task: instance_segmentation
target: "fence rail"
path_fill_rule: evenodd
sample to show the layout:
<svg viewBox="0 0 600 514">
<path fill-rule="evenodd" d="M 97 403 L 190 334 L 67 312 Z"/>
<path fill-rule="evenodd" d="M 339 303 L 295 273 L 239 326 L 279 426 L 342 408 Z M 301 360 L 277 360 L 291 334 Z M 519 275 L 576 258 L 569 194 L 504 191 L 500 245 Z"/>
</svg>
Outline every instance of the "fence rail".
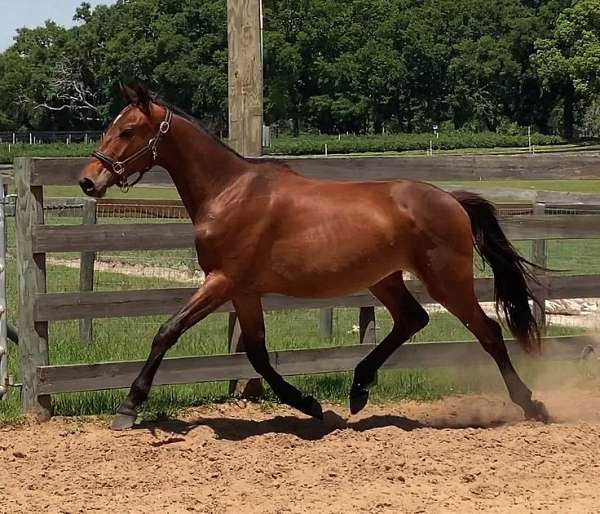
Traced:
<svg viewBox="0 0 600 514">
<path fill-rule="evenodd" d="M 418 157 L 353 157 L 349 156 L 315 157 L 284 157 L 263 159 L 285 163 L 300 173 L 315 178 L 334 178 L 338 180 L 355 180 L 415 179 L 427 181 L 524 179 L 529 180 L 572 179 L 600 179 L 600 152 L 591 151 L 575 153 L 548 153 L 533 155 L 496 156 L 492 155 L 476 156 L 439 156 L 430 158 Z M 37 158 L 30 181 L 32 186 L 45 185 L 72 185 L 77 183 L 78 176 L 82 168 L 89 160 L 88 158 Z M 172 180 L 164 169 L 156 167 L 144 176 L 144 184 L 173 186 Z"/>
<path fill-rule="evenodd" d="M 144 361 L 119 362 L 58 366 L 44 366 L 37 369 L 40 394 L 50 394 L 99 390 L 99 383 L 104 390 L 129 387 Z M 243 353 L 164 359 L 154 381 L 155 385 L 166 385 L 259 378 Z M 347 346 L 270 352 L 270 361 L 280 374 L 288 376 L 327 373 L 353 370 L 357 363 L 374 348 L 374 343 Z M 491 364 L 489 355 L 476 343 L 469 341 L 408 344 L 402 346 L 383 364 L 382 369 L 449 367 L 464 366 L 466 361 L 471 366 Z M 595 339 L 587 336 L 567 336 L 555 338 L 544 338 L 545 361 L 575 359 L 581 356 L 584 349 L 595 343 Z M 514 341 L 506 341 L 512 359 L 530 359 Z"/>
<path fill-rule="evenodd" d="M 36 322 L 91 318 L 103 318 L 126 317 L 165 314 L 172 314 L 182 307 L 196 289 L 192 288 L 165 289 L 64 293 L 49 293 L 37 294 L 33 301 L 33 318 Z M 538 296 L 548 299 L 560 299 L 593 297 L 600 292 L 600 276 L 580 275 L 582 276 L 542 276 L 538 278 L 539 283 L 531 282 L 532 289 Z M 323 309 L 335 307 L 359 307 L 380 306 L 380 302 L 367 291 L 356 294 L 327 299 L 294 298 L 278 295 L 264 295 L 263 300 L 263 308 L 268 311 L 303 309 Z M 494 301 L 494 284 L 492 278 L 482 278 L 475 281 L 476 294 L 480 301 Z M 420 282 L 415 280 L 408 280 L 405 284 L 418 301 L 427 304 L 435 303 L 429 296 Z M 229 302 L 219 308 L 217 312 L 234 312 L 233 306 Z"/>
<path fill-rule="evenodd" d="M 185 301 L 193 290 L 185 288 L 160 290 L 89 292 L 47 295 L 45 256 L 47 252 L 92 252 L 104 250 L 124 250 L 186 248 L 192 246 L 192 226 L 184 223 L 113 225 L 44 225 L 43 186 L 53 184 L 74 184 L 85 159 L 22 159 L 15 161 L 15 173 L 18 195 L 16 212 L 19 285 L 19 325 L 22 354 L 24 408 L 48 415 L 52 412 L 48 395 L 60 392 L 101 389 L 127 386 L 140 364 L 136 362 L 50 366 L 48 351 L 48 322 L 63 319 L 78 319 L 170 313 Z M 286 161 L 300 171 L 311 176 L 349 180 L 411 177 L 423 180 L 488 178 L 599 178 L 598 156 L 591 152 L 582 155 L 498 156 L 415 158 L 363 158 L 295 159 Z M 503 226 L 511 239 L 541 241 L 552 239 L 600 238 L 600 215 L 590 214 L 579 216 L 534 214 L 503 219 Z M 256 376 L 242 355 L 229 355 L 167 360 L 156 383 L 182 383 L 191 381 L 251 378 Z M 363 344 L 357 347 L 347 347 L 275 352 L 271 357 L 283 374 L 317 373 L 350 369 L 372 347 Z M 299 299 L 267 294 L 264 300 L 266 310 L 347 307 L 361 307 L 360 335 L 363 342 L 374 342 L 374 306 L 379 303 L 367 292 L 327 300 Z M 464 362 L 464 352 L 481 353 L 481 362 L 488 362 L 477 345 L 464 343 L 406 345 L 390 362 L 389 367 L 424 367 Z M 600 275 L 568 277 L 540 275 L 540 285 L 533 285 L 542 298 L 600 297 Z M 551 358 L 579 355 L 583 346 L 590 344 L 590 337 L 547 339 L 547 354 Z M 493 299 L 493 283 L 491 279 L 479 279 L 476 283 L 478 297 L 482 300 Z M 163 171 L 154 171 L 148 174 L 151 183 L 170 184 Z M 431 302 L 419 284 L 412 282 L 408 284 L 420 301 Z M 519 350 L 513 345 L 513 355 L 519 355 Z M 232 312 L 231 304 L 221 310 Z"/>
</svg>

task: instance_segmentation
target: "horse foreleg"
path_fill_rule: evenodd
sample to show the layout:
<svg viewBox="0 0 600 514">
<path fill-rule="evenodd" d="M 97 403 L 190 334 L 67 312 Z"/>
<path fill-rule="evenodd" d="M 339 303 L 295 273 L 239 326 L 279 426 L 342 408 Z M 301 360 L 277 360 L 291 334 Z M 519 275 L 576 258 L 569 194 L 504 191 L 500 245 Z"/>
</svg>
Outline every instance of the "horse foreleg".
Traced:
<svg viewBox="0 0 600 514">
<path fill-rule="evenodd" d="M 323 419 L 322 406 L 311 396 L 305 395 L 292 385 L 287 382 L 271 365 L 266 347 L 264 321 L 260 297 L 247 297 L 233 299 L 233 301 L 240 324 L 244 348 L 249 361 L 253 367 L 266 381 L 280 400 L 284 403 L 291 406 L 308 415 L 318 419 Z"/>
<path fill-rule="evenodd" d="M 168 349 L 172 347 L 183 333 L 215 310 L 230 299 L 231 283 L 223 274 L 211 273 L 203 285 L 179 311 L 160 327 L 153 341 L 149 357 L 131 387 L 128 395 L 118 410 L 111 426 L 112 430 L 122 430 L 130 428 L 134 425 L 139 407 L 147 398 L 155 375 Z"/>
</svg>

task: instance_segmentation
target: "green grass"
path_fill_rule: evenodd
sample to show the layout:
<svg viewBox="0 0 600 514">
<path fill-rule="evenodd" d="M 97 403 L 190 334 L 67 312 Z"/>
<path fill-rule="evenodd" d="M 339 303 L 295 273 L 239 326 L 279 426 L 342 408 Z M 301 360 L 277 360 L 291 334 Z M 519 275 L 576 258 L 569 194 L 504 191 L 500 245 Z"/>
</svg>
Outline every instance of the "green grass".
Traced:
<svg viewBox="0 0 600 514">
<path fill-rule="evenodd" d="M 134 188 L 127 193 L 124 193 L 115 186 L 107 190 L 106 198 L 135 199 L 160 200 L 178 200 L 180 197 L 176 189 L 172 187 L 146 187 L 139 185 Z M 85 196 L 81 189 L 77 186 L 45 186 L 44 191 L 46 198 L 83 198 Z"/>
<path fill-rule="evenodd" d="M 592 179 L 566 179 L 564 180 L 495 180 L 473 181 L 437 181 L 434 183 L 440 186 L 451 185 L 459 185 L 468 190 L 469 187 L 475 188 L 498 189 L 508 189 L 512 188 L 529 190 L 586 193 L 600 193 L 600 180 Z"/>
</svg>

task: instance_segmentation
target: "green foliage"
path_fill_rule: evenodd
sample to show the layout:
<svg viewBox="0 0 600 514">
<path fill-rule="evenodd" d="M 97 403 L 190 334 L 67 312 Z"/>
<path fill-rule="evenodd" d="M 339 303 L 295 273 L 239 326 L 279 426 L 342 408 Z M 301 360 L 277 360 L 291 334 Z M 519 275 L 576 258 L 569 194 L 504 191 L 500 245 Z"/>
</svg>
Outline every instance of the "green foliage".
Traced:
<svg viewBox="0 0 600 514">
<path fill-rule="evenodd" d="M 553 29 L 552 37 L 545 39 L 541 39 L 536 42 L 537 51 L 533 58 L 545 86 L 549 87 L 554 83 L 566 81 L 572 82 L 575 90 L 579 95 L 587 96 L 600 94 L 600 2 L 596 0 L 578 0 L 560 14 Z"/>
<path fill-rule="evenodd" d="M 428 150 L 431 140 L 434 150 L 445 150 L 489 148 L 515 148 L 528 146 L 528 137 L 517 128 L 513 126 L 506 129 L 506 133 L 480 133 L 458 132 L 442 133 L 437 139 L 431 134 L 405 134 L 356 136 L 352 135 L 337 136 L 315 135 L 304 135 L 297 137 L 280 137 L 272 140 L 272 147 L 264 149 L 266 155 L 307 155 L 324 153 L 324 147 L 327 143 L 329 153 L 339 153 L 424 151 Z M 11 163 L 14 158 L 19 156 L 42 157 L 88 157 L 94 149 L 94 144 L 77 143 L 73 144 L 54 143 L 50 144 L 31 145 L 25 144 L 12 145 L 9 153 L 7 144 L 0 144 L 0 163 Z M 535 146 L 556 145 L 564 144 L 564 140 L 559 136 L 545 135 L 534 133 L 531 140 Z"/>
<path fill-rule="evenodd" d="M 575 119 L 575 106 L 578 101 L 584 103 L 600 94 L 600 2 L 596 0 L 576 0 L 558 16 L 549 37 L 537 39 L 535 45 L 536 51 L 531 60 L 544 87 L 550 93 L 558 91 L 562 93 L 564 115 L 563 130 L 567 138 L 571 136 Z"/>
<path fill-rule="evenodd" d="M 453 128 L 494 132 L 510 123 L 535 126 L 542 132 L 549 132 L 552 112 L 561 105 L 570 117 L 560 125 L 570 136 L 577 99 L 564 84 L 573 84 L 578 94 L 596 89 L 598 73 L 598 0 L 557 0 L 526 1 L 498 0 L 491 9 L 489 0 L 264 0 L 264 54 L 265 120 L 297 135 L 302 131 L 337 133 L 426 132 L 449 121 Z M 13 46 L 0 55 L 0 129 L 88 129 L 102 127 L 122 106 L 116 81 L 141 78 L 163 98 L 207 122 L 216 133 L 227 128 L 227 45 L 225 0 L 128 0 L 93 8 L 84 3 L 74 14 L 80 24 L 68 30 L 49 22 L 38 28 L 20 30 Z"/>
<path fill-rule="evenodd" d="M 442 133 L 437 138 L 431 134 L 396 134 L 384 136 L 324 136 L 281 137 L 274 140 L 273 145 L 269 150 L 270 154 L 281 155 L 323 154 L 326 143 L 329 153 L 382 152 L 426 151 L 430 148 L 430 141 L 434 150 L 445 150 L 508 147 L 528 147 L 528 135 L 515 134 L 452 132 Z M 564 140 L 558 136 L 536 134 L 532 134 L 532 144 L 537 146 L 562 144 Z"/>
<path fill-rule="evenodd" d="M 12 163 L 14 157 L 76 157 L 89 156 L 97 145 L 90 143 L 76 143 L 72 144 L 58 143 L 52 143 L 50 144 L 36 144 L 32 145 L 26 144 L 22 144 L 10 145 L 10 152 L 9 149 L 9 144 L 0 144 L 0 164 Z"/>
</svg>

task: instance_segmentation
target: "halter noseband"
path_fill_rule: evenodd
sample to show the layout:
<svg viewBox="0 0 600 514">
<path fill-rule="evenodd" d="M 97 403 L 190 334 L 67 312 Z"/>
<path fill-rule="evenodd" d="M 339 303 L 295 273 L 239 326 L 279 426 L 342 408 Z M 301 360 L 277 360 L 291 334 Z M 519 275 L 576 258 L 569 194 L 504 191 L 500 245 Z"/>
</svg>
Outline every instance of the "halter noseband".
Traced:
<svg viewBox="0 0 600 514">
<path fill-rule="evenodd" d="M 106 168 L 110 172 L 117 177 L 117 184 L 125 193 L 132 187 L 140 181 L 145 173 L 150 170 L 156 160 L 158 153 L 158 146 L 161 139 L 170 129 L 173 113 L 167 108 L 165 118 L 161 123 L 155 136 L 149 140 L 147 144 L 122 161 L 117 161 L 105 154 L 97 150 L 92 153 L 92 157 L 98 159 Z M 135 161 L 148 153 L 152 154 L 152 163 L 143 170 L 139 172 L 139 175 L 133 183 L 129 184 L 125 175 L 126 169 L 126 165 Z"/>
</svg>

